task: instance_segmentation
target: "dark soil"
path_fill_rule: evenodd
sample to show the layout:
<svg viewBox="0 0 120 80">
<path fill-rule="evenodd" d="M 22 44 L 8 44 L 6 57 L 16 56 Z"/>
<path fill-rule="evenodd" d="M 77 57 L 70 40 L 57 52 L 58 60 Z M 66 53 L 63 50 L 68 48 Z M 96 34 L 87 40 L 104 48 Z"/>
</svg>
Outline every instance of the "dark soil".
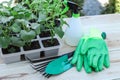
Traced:
<svg viewBox="0 0 120 80">
<path fill-rule="evenodd" d="M 23 47 L 24 51 L 32 50 L 41 48 L 39 42 L 38 41 L 34 41 L 32 42 L 28 44 L 28 43 L 24 46 Z"/>
<path fill-rule="evenodd" d="M 7 47 L 9 48 L 2 48 L 2 50 L 3 54 L 7 54 L 12 53 L 20 52 L 20 48 L 19 47 L 10 45 L 10 46 Z"/>
<path fill-rule="evenodd" d="M 28 9 L 30 9 L 29 5 L 27 4 L 22 5 Z"/>
<path fill-rule="evenodd" d="M 53 26 L 58 27 L 59 27 L 61 23 L 60 22 L 59 20 L 55 20 L 55 25 Z"/>
<path fill-rule="evenodd" d="M 51 39 L 42 40 L 43 45 L 44 47 L 48 47 L 60 45 L 57 39 L 55 37 L 51 42 Z"/>
<path fill-rule="evenodd" d="M 42 31 L 40 35 L 38 35 L 42 38 L 46 37 L 50 37 L 51 35 L 49 30 L 45 31 Z"/>
<path fill-rule="evenodd" d="M 30 23 L 34 23 L 38 20 L 34 19 L 30 19 L 29 21 Z"/>
</svg>

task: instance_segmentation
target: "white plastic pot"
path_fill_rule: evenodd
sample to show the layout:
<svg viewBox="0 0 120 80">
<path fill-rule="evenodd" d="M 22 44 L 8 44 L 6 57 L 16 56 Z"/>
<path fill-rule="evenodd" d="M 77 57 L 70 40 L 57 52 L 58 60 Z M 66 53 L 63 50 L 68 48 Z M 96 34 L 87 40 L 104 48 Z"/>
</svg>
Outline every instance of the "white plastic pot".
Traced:
<svg viewBox="0 0 120 80">
<path fill-rule="evenodd" d="M 20 48 L 20 52 L 15 53 L 5 54 L 2 53 L 2 49 L 0 47 L 0 55 L 4 62 L 4 63 L 8 63 L 6 64 L 11 63 L 12 63 L 16 62 L 21 61 L 21 55 L 23 55 L 31 59 L 31 60 L 34 59 L 41 58 L 41 54 L 44 55 L 44 59 L 46 57 L 58 55 L 59 48 L 61 47 L 61 44 L 59 40 L 58 41 L 60 45 L 48 47 L 44 47 L 42 43 L 42 40 L 50 39 L 51 37 L 44 38 L 40 38 L 39 36 L 36 37 L 38 38 L 32 41 L 37 41 L 35 40 L 39 41 L 39 43 L 41 47 L 42 48 L 32 50 L 24 51 L 23 47 Z M 45 53 L 40 53 L 43 52 Z M 55 38 L 57 38 L 56 36 Z"/>
</svg>

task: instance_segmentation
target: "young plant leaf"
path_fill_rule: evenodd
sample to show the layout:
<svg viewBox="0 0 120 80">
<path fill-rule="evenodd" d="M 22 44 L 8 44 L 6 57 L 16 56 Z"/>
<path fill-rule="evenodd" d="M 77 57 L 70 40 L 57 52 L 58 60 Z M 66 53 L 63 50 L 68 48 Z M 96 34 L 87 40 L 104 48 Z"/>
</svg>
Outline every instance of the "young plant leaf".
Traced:
<svg viewBox="0 0 120 80">
<path fill-rule="evenodd" d="M 11 27 L 12 31 L 16 33 L 21 31 L 21 27 L 16 23 L 14 23 Z"/>
<path fill-rule="evenodd" d="M 6 37 L 0 37 L 0 47 L 5 48 L 7 48 L 10 43 L 10 38 Z"/>
<path fill-rule="evenodd" d="M 21 24 L 25 26 L 26 26 L 30 23 L 26 20 L 24 19 L 16 19 L 16 23 Z"/>
<path fill-rule="evenodd" d="M 60 27 L 55 27 L 54 30 L 57 35 L 61 38 L 63 37 L 64 33 Z"/>
<path fill-rule="evenodd" d="M 31 23 L 30 26 L 31 24 L 31 28 L 35 30 L 36 34 L 40 34 L 41 30 L 40 29 L 40 24 L 36 23 Z"/>
<path fill-rule="evenodd" d="M 37 29 L 35 28 L 40 27 L 40 24 L 36 23 L 32 23 L 30 24 L 32 29 Z"/>
<path fill-rule="evenodd" d="M 35 38 L 36 34 L 36 33 L 32 30 L 28 32 L 24 30 L 21 30 L 20 35 L 21 39 L 27 41 L 29 41 Z"/>
<path fill-rule="evenodd" d="M 20 38 L 12 36 L 11 39 L 11 43 L 12 45 L 20 47 L 25 45 L 25 41 L 22 41 Z"/>
<path fill-rule="evenodd" d="M 39 15 L 38 22 L 45 21 L 46 18 L 46 14 L 45 13 L 41 13 L 40 11 Z"/>
<path fill-rule="evenodd" d="M 2 16 L 6 15 L 10 15 L 10 11 L 7 9 L 3 7 L 1 8 L 0 9 L 0 13 Z"/>
<path fill-rule="evenodd" d="M 13 19 L 15 18 L 12 16 L 8 17 L 4 16 L 0 16 L 0 23 L 5 23 L 9 22 Z"/>
</svg>

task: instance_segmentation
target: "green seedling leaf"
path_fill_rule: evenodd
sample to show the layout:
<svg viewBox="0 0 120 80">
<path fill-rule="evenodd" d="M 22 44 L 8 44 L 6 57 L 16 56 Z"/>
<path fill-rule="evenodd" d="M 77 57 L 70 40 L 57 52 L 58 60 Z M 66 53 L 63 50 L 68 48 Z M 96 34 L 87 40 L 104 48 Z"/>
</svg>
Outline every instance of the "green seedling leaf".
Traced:
<svg viewBox="0 0 120 80">
<path fill-rule="evenodd" d="M 26 20 L 24 19 L 23 19 L 16 19 L 16 22 L 26 26 L 30 23 Z"/>
<path fill-rule="evenodd" d="M 2 15 L 6 15 L 4 14 L 10 15 L 9 9 L 8 11 L 6 8 L 0 8 L 0 13 L 2 13 Z"/>
<path fill-rule="evenodd" d="M 11 27 L 12 31 L 17 33 L 18 32 L 22 31 L 21 30 L 21 27 L 16 23 L 14 23 Z"/>
<path fill-rule="evenodd" d="M 20 18 L 28 20 L 32 19 L 33 16 L 32 13 L 28 12 L 30 11 L 26 12 L 28 11 L 25 12 L 21 11 L 23 12 L 18 12 L 17 18 L 18 18 L 22 19 Z"/>
<path fill-rule="evenodd" d="M 32 29 L 37 29 L 35 28 L 40 27 L 40 24 L 36 23 L 32 23 L 30 24 Z"/>
<path fill-rule="evenodd" d="M 46 14 L 42 13 L 44 14 L 40 13 L 39 14 L 38 22 L 45 21 L 46 17 Z"/>
<path fill-rule="evenodd" d="M 18 4 L 14 7 L 13 8 L 13 9 L 11 13 L 13 13 L 11 14 L 15 16 L 15 18 L 20 19 L 24 19 L 29 20 L 33 18 L 35 18 L 35 17 L 32 12 L 32 11 L 26 8 L 20 4 Z"/>
<path fill-rule="evenodd" d="M 12 36 L 14 37 L 11 37 L 11 43 L 12 45 L 20 47 L 25 45 L 25 42 L 20 39 L 21 38 L 16 37 Z"/>
<path fill-rule="evenodd" d="M 10 43 L 10 38 L 4 37 L 0 37 L 0 47 L 3 48 L 7 48 Z"/>
<path fill-rule="evenodd" d="M 13 16 L 15 16 L 19 13 L 17 11 L 13 11 L 12 9 L 11 14 Z"/>
<path fill-rule="evenodd" d="M 29 16 L 29 20 L 32 19 L 37 19 L 37 15 L 36 17 L 33 13 Z"/>
<path fill-rule="evenodd" d="M 28 32 L 24 30 L 21 30 L 20 35 L 21 39 L 27 41 L 29 41 L 35 38 L 36 34 L 36 33 L 32 30 Z"/>
<path fill-rule="evenodd" d="M 1 35 L 3 31 L 1 29 L 0 31 L 0 35 Z"/>
<path fill-rule="evenodd" d="M 40 32 L 40 24 L 36 23 L 31 23 L 31 28 L 35 30 L 36 34 L 40 34 L 41 30 Z"/>
<path fill-rule="evenodd" d="M 8 17 L 2 16 L 0 16 L 0 23 L 5 23 L 9 22 L 13 19 L 15 18 L 12 16 Z"/>
<path fill-rule="evenodd" d="M 13 10 L 18 12 L 23 11 L 27 10 L 26 9 L 25 7 L 20 4 L 17 4 L 17 5 L 13 7 Z"/>
<path fill-rule="evenodd" d="M 40 27 L 37 27 L 35 30 L 35 31 L 38 36 L 41 32 Z"/>
<path fill-rule="evenodd" d="M 69 25 L 66 21 L 61 18 L 63 17 L 60 18 L 61 24 L 61 25 L 65 24 L 66 25 L 69 27 Z"/>
<path fill-rule="evenodd" d="M 55 27 L 54 30 L 57 35 L 61 38 L 63 37 L 64 33 L 60 27 Z"/>
</svg>

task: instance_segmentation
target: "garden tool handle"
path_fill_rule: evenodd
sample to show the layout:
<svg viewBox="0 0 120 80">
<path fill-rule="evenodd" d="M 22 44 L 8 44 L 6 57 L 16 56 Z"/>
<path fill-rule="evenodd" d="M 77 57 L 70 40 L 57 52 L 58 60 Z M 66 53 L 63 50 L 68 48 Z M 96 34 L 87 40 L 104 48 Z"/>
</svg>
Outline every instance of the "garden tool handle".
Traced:
<svg viewBox="0 0 120 80">
<path fill-rule="evenodd" d="M 72 68 L 73 66 L 72 64 L 70 64 L 70 62 L 71 60 L 69 60 L 69 57 L 71 57 L 72 55 L 69 55 L 69 56 L 67 55 L 62 56 L 52 61 L 50 63 L 48 63 L 48 65 L 46 66 L 46 68 L 45 68 L 45 73 L 47 73 L 47 74 L 57 75 L 62 73 L 70 69 L 70 68 Z M 73 54 L 73 53 L 70 53 L 70 54 Z M 55 68 L 53 69 L 53 67 Z M 54 66 L 55 66 L 55 67 Z"/>
<path fill-rule="evenodd" d="M 31 60 L 30 58 L 26 57 L 31 63 L 43 62 L 44 64 L 44 61 L 47 62 L 45 61 L 49 61 L 60 57 L 66 55 L 68 56 L 68 58 L 72 57 L 74 53 L 74 51 L 67 53 L 57 56 L 54 56 L 41 59 L 37 59 Z"/>
</svg>

